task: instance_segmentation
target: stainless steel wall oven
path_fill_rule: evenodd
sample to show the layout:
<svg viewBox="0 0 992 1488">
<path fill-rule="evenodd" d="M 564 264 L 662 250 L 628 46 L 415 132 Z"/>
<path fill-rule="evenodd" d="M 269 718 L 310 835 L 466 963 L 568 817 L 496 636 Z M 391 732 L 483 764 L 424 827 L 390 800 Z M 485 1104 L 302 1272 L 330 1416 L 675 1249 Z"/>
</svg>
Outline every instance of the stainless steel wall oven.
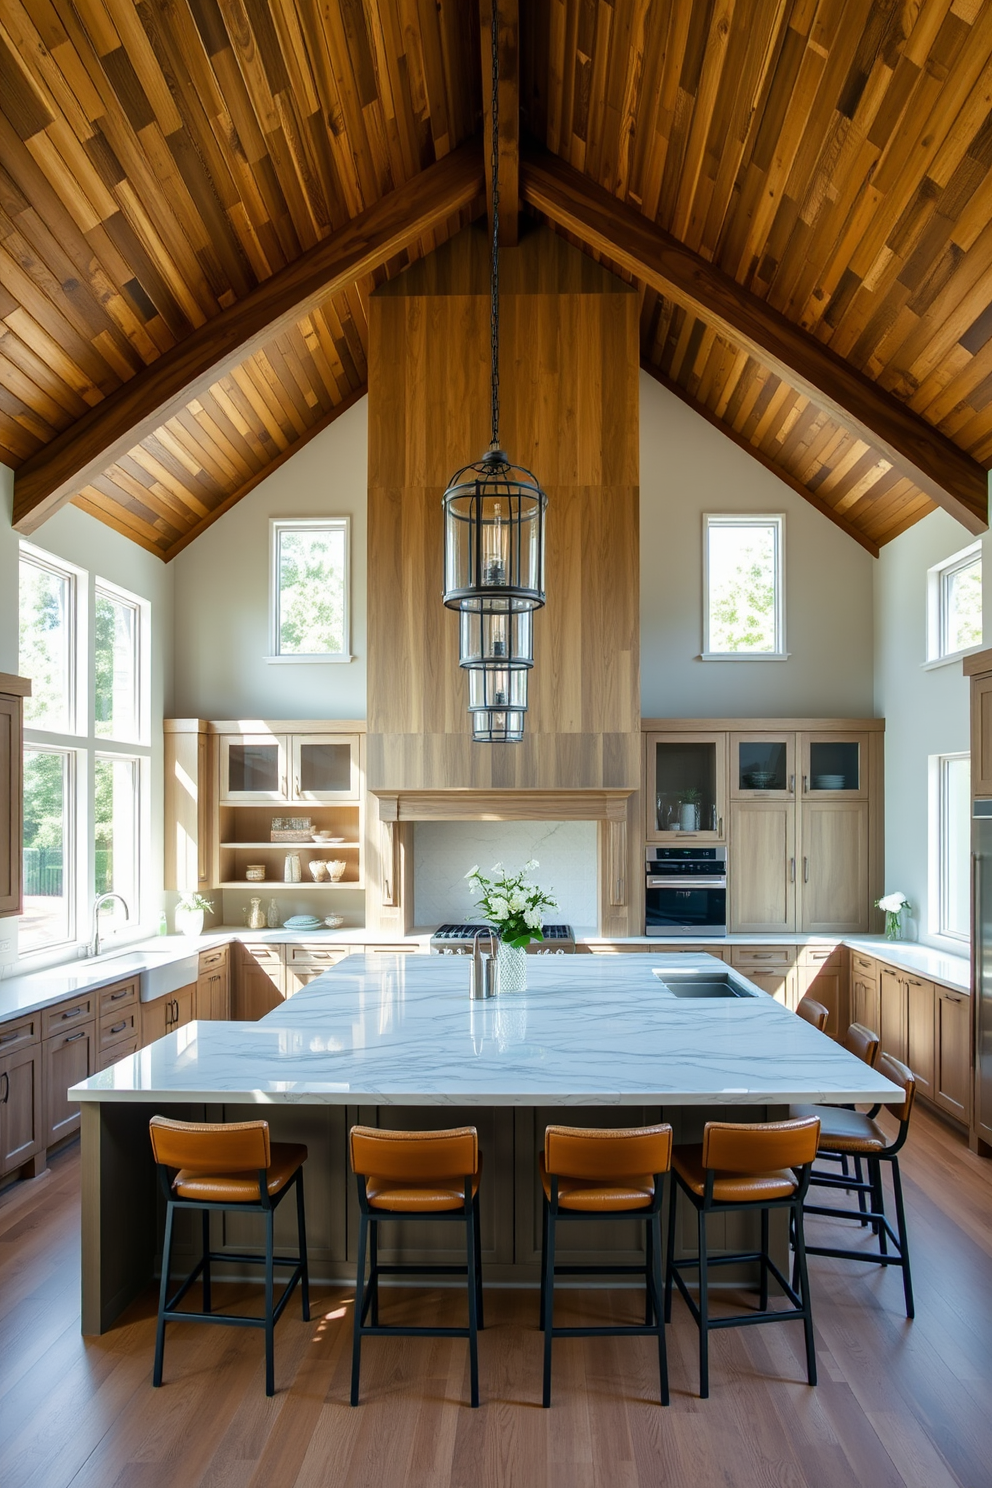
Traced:
<svg viewBox="0 0 992 1488">
<path fill-rule="evenodd" d="M 727 924 L 726 899 L 727 889 L 726 847 L 722 846 L 675 848 L 648 846 L 646 862 L 646 935 L 651 936 L 721 936 L 726 934 Z"/>
</svg>

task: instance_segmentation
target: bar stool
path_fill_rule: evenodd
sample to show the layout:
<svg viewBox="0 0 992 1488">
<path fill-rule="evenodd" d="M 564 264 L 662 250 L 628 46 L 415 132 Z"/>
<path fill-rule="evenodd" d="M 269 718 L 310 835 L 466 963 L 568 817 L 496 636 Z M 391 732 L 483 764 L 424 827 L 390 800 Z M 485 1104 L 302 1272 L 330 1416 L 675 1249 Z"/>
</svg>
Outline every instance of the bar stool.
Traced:
<svg viewBox="0 0 992 1488">
<path fill-rule="evenodd" d="M 661 1124 L 645 1128 L 591 1129 L 552 1125 L 546 1128 L 544 1150 L 538 1159 L 543 1192 L 543 1222 L 540 1325 L 544 1333 L 543 1407 L 550 1408 L 552 1344 L 554 1338 L 632 1335 L 658 1338 L 661 1404 L 670 1403 L 662 1298 L 660 1218 L 665 1175 L 671 1167 L 672 1126 Z M 628 1274 L 644 1276 L 646 1289 L 645 1324 L 556 1328 L 553 1324 L 554 1282 L 556 1274 Z M 645 1224 L 646 1254 L 645 1265 L 558 1265 L 555 1258 L 557 1225 L 562 1222 L 625 1221 L 642 1218 Z"/>
<path fill-rule="evenodd" d="M 274 1395 L 274 1328 L 298 1282 L 301 1286 L 302 1316 L 306 1322 L 310 1317 L 302 1166 L 307 1157 L 306 1145 L 270 1142 L 268 1123 L 263 1120 L 238 1123 L 191 1123 L 155 1116 L 150 1119 L 150 1141 L 167 1204 L 153 1376 L 153 1386 L 161 1386 L 166 1322 L 189 1320 L 265 1329 L 266 1396 Z M 263 1317 L 220 1314 L 211 1310 L 211 1261 L 263 1264 L 265 1268 L 265 1309 Z M 209 1247 L 209 1214 L 218 1209 L 265 1215 L 265 1258 L 256 1255 L 212 1252 Z M 174 1215 L 179 1209 L 202 1210 L 202 1257 L 173 1296 L 168 1298 Z M 274 1212 L 294 1184 L 297 1193 L 298 1257 L 283 1257 L 274 1255 Z M 196 1279 L 202 1275 L 203 1312 L 178 1311 L 178 1305 Z M 274 1306 L 274 1266 L 289 1266 L 293 1269 L 281 1298 Z"/>
<path fill-rule="evenodd" d="M 805 1213 L 858 1220 L 863 1225 L 868 1223 L 879 1240 L 877 1252 L 807 1245 L 806 1255 L 819 1255 L 898 1266 L 902 1269 L 906 1314 L 909 1319 L 915 1315 L 905 1211 L 898 1157 L 906 1139 L 915 1098 L 916 1080 L 910 1068 L 890 1055 L 882 1052 L 874 1066 L 879 1073 L 903 1089 L 903 1100 L 876 1104 L 867 1114 L 843 1107 L 815 1107 L 822 1114 L 819 1153 L 832 1159 L 850 1155 L 867 1163 L 868 1181 L 814 1171 L 810 1185 L 858 1192 L 859 1210 L 804 1203 Z M 898 1234 L 894 1230 L 884 1211 L 884 1193 L 881 1172 L 882 1161 L 891 1165 Z M 883 1105 L 899 1120 L 898 1132 L 892 1142 L 875 1120 Z M 888 1251 L 889 1240 L 895 1248 L 895 1254 Z"/>
<path fill-rule="evenodd" d="M 829 1011 L 824 1005 L 807 995 L 802 998 L 797 1006 L 796 1011 L 799 1016 L 822 1032 L 825 1031 L 829 1017 Z"/>
<path fill-rule="evenodd" d="M 849 1025 L 844 1042 L 845 1049 L 870 1066 L 874 1068 L 879 1046 L 879 1034 L 856 1022 Z M 794 1118 L 815 1113 L 821 1120 L 821 1141 L 817 1156 L 838 1162 L 844 1175 L 851 1173 L 851 1156 L 847 1153 L 824 1153 L 822 1140 L 824 1118 L 829 1116 L 836 1107 L 815 1105 L 790 1106 L 790 1117 Z M 862 1156 L 854 1153 L 853 1161 L 856 1178 L 859 1184 L 863 1182 Z M 858 1191 L 859 1213 L 866 1214 L 866 1200 L 864 1191 Z M 816 1184 L 819 1172 L 814 1168 L 811 1178 L 811 1184 Z"/>
<path fill-rule="evenodd" d="M 672 1160 L 674 1177 L 669 1210 L 668 1253 L 665 1298 L 665 1320 L 670 1321 L 673 1283 L 677 1285 L 699 1328 L 700 1398 L 708 1397 L 708 1335 L 712 1329 L 802 1319 L 804 1325 L 808 1383 L 816 1385 L 816 1360 L 802 1222 L 803 1205 L 817 1148 L 819 1121 L 814 1115 L 803 1119 L 753 1124 L 706 1122 L 702 1143 L 675 1147 Z M 760 1263 L 759 1310 L 721 1318 L 709 1317 L 709 1267 L 744 1262 Z M 706 1221 L 709 1214 L 761 1210 L 761 1250 L 708 1257 Z M 786 1209 L 790 1215 L 796 1262 L 791 1285 L 768 1255 L 768 1215 L 771 1209 Z M 698 1221 L 698 1258 L 675 1259 L 676 1203 L 680 1189 L 695 1207 Z M 787 1311 L 768 1310 L 769 1272 L 793 1306 Z M 683 1277 L 683 1269 L 699 1268 L 699 1304 L 692 1299 Z"/>
<path fill-rule="evenodd" d="M 359 1405 L 360 1353 L 363 1336 L 463 1337 L 469 1339 L 472 1408 L 479 1405 L 477 1332 L 483 1322 L 479 1189 L 481 1162 L 476 1128 L 468 1127 L 435 1131 L 402 1131 L 356 1126 L 350 1132 L 351 1165 L 356 1176 L 359 1205 L 359 1239 L 354 1320 L 351 1406 Z M 469 1324 L 467 1328 L 380 1325 L 378 1280 L 380 1275 L 459 1274 L 467 1278 Z M 384 1221 L 456 1221 L 466 1225 L 466 1266 L 378 1263 L 378 1226 Z M 369 1283 L 365 1284 L 366 1256 L 370 1250 Z M 371 1308 L 371 1324 L 365 1323 Z"/>
</svg>

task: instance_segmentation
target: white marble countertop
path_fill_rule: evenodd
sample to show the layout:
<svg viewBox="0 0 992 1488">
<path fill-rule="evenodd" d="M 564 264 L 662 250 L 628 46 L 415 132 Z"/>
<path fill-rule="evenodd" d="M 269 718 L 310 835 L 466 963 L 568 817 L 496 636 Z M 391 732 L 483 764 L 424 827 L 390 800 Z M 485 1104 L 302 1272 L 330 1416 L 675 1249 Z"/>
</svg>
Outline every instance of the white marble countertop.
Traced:
<svg viewBox="0 0 992 1488">
<path fill-rule="evenodd" d="M 715 969 L 711 957 L 672 956 L 532 958 L 527 992 L 476 1003 L 468 995 L 468 959 L 401 955 L 349 957 L 257 1023 L 191 1023 L 72 1088 L 71 1095 L 82 1101 L 478 1105 L 582 1105 L 586 1104 L 753 1105 L 822 1100 L 845 1102 L 891 1098 L 899 1092 L 889 1082 L 762 992 L 746 999 L 678 1000 L 665 994 L 651 967 Z"/>
<path fill-rule="evenodd" d="M 910 971 L 970 995 L 971 985 L 971 967 L 969 957 L 956 955 L 920 943 L 888 940 L 881 936 L 880 937 L 844 937 L 844 944 L 900 969 Z"/>
</svg>

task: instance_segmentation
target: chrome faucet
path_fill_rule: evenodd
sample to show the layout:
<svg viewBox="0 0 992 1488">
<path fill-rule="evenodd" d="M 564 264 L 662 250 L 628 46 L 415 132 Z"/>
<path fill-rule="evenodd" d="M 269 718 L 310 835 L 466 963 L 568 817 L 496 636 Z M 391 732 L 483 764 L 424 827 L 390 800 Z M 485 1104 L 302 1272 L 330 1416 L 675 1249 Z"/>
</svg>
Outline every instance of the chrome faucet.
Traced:
<svg viewBox="0 0 992 1488">
<path fill-rule="evenodd" d="M 492 997 L 496 990 L 496 956 L 497 938 L 493 929 L 487 925 L 476 930 L 473 936 L 473 962 L 471 970 L 471 997 L 475 1000 L 482 1000 Z M 488 956 L 482 954 L 480 943 L 483 936 L 487 936 L 489 941 L 489 952 Z"/>
<path fill-rule="evenodd" d="M 111 891 L 98 896 L 95 901 L 93 911 L 93 934 L 88 949 L 88 954 L 92 956 L 98 956 L 100 952 L 99 912 L 104 903 L 115 898 L 123 905 L 126 921 L 130 919 L 130 914 L 128 904 L 121 894 Z"/>
</svg>

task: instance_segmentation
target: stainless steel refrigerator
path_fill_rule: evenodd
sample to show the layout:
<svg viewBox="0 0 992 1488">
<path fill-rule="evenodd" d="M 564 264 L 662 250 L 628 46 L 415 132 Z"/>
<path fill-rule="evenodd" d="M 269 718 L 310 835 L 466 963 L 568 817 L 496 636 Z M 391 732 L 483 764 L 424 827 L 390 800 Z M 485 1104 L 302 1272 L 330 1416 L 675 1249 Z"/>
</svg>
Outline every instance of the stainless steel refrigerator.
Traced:
<svg viewBox="0 0 992 1488">
<path fill-rule="evenodd" d="M 973 966 L 973 1011 L 976 1078 L 974 1097 L 974 1125 L 978 1139 L 988 1147 L 987 1155 L 992 1156 L 992 800 L 974 801 L 972 828 L 973 922 L 972 948 Z"/>
</svg>

